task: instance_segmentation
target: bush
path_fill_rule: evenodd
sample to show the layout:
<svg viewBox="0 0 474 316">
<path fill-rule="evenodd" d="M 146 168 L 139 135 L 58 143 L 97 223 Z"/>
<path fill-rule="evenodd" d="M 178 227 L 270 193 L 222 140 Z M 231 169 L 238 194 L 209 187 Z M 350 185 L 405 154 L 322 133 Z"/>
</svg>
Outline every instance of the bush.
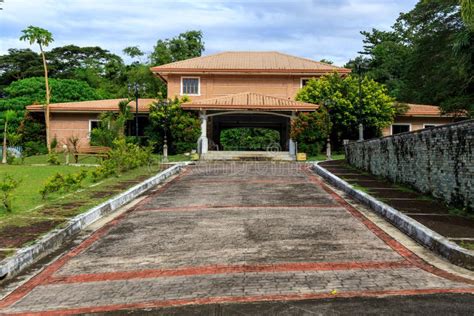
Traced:
<svg viewBox="0 0 474 316">
<path fill-rule="evenodd" d="M 331 126 L 327 112 L 323 110 L 319 110 L 311 113 L 299 113 L 298 117 L 294 120 L 292 122 L 290 135 L 293 140 L 297 142 L 299 152 L 304 152 L 310 156 L 315 156 L 319 154 L 328 135 Z"/>
<path fill-rule="evenodd" d="M 47 162 L 52 165 L 60 165 L 60 162 L 58 154 L 56 152 L 52 151 L 48 156 Z"/>
<path fill-rule="evenodd" d="M 152 143 L 145 147 L 141 147 L 135 144 L 128 143 L 123 139 L 113 141 L 113 148 L 109 152 L 109 158 L 102 161 L 100 166 L 91 172 L 91 176 L 94 182 L 112 175 L 116 175 L 117 176 L 124 172 L 146 165 L 150 165 L 153 161 L 153 152 L 154 144 Z"/>
<path fill-rule="evenodd" d="M 82 170 L 81 172 L 73 174 L 69 174 L 65 176 L 58 172 L 53 176 L 48 179 L 44 185 L 39 191 L 43 199 L 46 199 L 49 194 L 57 192 L 69 192 L 80 187 L 82 182 L 87 176 L 87 170 Z"/>
<path fill-rule="evenodd" d="M 20 181 L 16 180 L 11 176 L 7 174 L 6 174 L 0 182 L 0 199 L 2 206 L 7 212 L 11 212 L 12 208 L 11 204 L 12 196 L 13 191 L 17 188 L 20 182 Z"/>
<path fill-rule="evenodd" d="M 23 152 L 24 156 L 29 156 L 36 155 L 47 154 L 48 151 L 46 146 L 44 142 L 42 141 L 28 141 L 23 144 L 24 150 Z"/>
</svg>

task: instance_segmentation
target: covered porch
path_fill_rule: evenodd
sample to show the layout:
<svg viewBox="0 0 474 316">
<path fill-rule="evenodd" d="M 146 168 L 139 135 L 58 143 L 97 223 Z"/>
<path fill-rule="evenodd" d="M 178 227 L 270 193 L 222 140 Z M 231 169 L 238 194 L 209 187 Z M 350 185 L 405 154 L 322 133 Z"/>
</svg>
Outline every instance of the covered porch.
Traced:
<svg viewBox="0 0 474 316">
<path fill-rule="evenodd" d="M 259 158 L 267 160 L 295 160 L 297 148 L 295 142 L 290 138 L 291 121 L 295 118 L 298 111 L 315 111 L 317 105 L 253 93 L 241 93 L 217 98 L 187 102 L 182 105 L 183 109 L 198 111 L 201 122 L 201 134 L 198 141 L 198 149 L 201 159 L 220 160 L 237 160 Z M 269 143 L 259 150 L 245 151 L 226 148 L 221 142 L 221 132 L 233 128 L 264 128 L 276 131 L 279 136 L 278 141 Z"/>
</svg>

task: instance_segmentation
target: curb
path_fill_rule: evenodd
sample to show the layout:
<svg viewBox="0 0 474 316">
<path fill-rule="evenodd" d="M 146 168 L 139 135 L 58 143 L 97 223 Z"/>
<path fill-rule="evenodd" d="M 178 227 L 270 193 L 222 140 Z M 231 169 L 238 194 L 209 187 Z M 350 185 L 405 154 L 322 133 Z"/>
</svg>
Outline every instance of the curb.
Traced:
<svg viewBox="0 0 474 316">
<path fill-rule="evenodd" d="M 180 170 L 189 163 L 179 163 L 134 186 L 126 191 L 92 208 L 86 212 L 76 216 L 70 220 L 65 228 L 53 230 L 35 242 L 35 244 L 18 250 L 14 256 L 7 258 L 0 262 L 0 280 L 8 279 L 16 275 L 39 259 L 50 253 L 60 246 L 66 238 L 76 234 L 92 223 L 106 215 L 116 210 L 171 176 L 181 171 Z"/>
<path fill-rule="evenodd" d="M 392 207 L 380 201 L 368 194 L 354 188 L 348 183 L 317 164 L 320 162 L 312 164 L 312 168 L 315 172 L 337 188 L 345 192 L 358 201 L 369 207 L 374 211 L 385 218 L 400 230 L 426 247 L 437 253 L 452 263 L 470 270 L 474 270 L 474 252 L 463 248 L 411 218 Z"/>
</svg>

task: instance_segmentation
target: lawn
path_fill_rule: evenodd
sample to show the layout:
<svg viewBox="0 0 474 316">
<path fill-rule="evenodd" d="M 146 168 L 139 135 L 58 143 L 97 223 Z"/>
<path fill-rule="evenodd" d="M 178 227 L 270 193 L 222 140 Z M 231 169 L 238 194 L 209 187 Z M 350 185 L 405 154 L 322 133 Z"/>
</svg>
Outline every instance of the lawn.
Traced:
<svg viewBox="0 0 474 316">
<path fill-rule="evenodd" d="M 324 154 L 320 154 L 316 156 L 309 156 L 307 160 L 308 161 L 323 161 L 327 160 L 327 156 Z M 331 158 L 333 159 L 331 160 L 338 160 L 345 159 L 345 155 L 343 154 L 333 154 Z"/>
<path fill-rule="evenodd" d="M 119 177 L 113 176 L 94 184 L 89 176 L 76 191 L 68 193 L 58 193 L 52 194 L 43 200 L 39 191 L 47 179 L 58 172 L 65 174 L 75 173 L 85 170 L 89 171 L 94 170 L 94 166 L 70 166 L 62 165 L 54 166 L 46 164 L 46 156 L 38 156 L 24 160 L 28 162 L 23 165 L 0 165 L 0 178 L 7 174 L 21 181 L 19 186 L 14 192 L 14 197 L 12 203 L 13 211 L 9 213 L 0 209 L 0 258 L 11 255 L 16 249 L 29 244 L 42 235 L 54 228 L 66 224 L 68 219 L 83 212 L 159 172 L 168 166 L 157 163 L 151 166 L 142 167 L 123 173 Z M 185 159 L 181 157 L 170 157 L 172 161 Z"/>
</svg>

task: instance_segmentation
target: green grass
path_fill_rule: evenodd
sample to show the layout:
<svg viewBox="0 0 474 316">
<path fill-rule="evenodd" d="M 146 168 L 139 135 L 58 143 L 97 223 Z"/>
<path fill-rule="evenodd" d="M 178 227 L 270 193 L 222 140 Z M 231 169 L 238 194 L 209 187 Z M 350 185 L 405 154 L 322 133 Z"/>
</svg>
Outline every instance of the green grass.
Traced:
<svg viewBox="0 0 474 316">
<path fill-rule="evenodd" d="M 462 247 L 469 250 L 474 250 L 474 242 L 470 241 L 460 241 L 458 244 Z"/>
<path fill-rule="evenodd" d="M 34 156 L 26 157 L 23 163 L 29 165 L 34 164 L 48 164 L 47 159 L 48 159 L 48 155 L 36 155 Z M 100 163 L 100 158 L 99 158 L 92 156 L 79 156 L 79 164 L 96 164 Z M 64 154 L 60 153 L 58 155 L 59 160 L 61 164 L 65 164 L 66 160 L 66 158 Z M 75 163 L 73 155 L 69 155 L 69 163 Z"/>
<path fill-rule="evenodd" d="M 323 161 L 327 160 L 327 156 L 324 154 L 320 154 L 316 156 L 309 156 L 307 160 L 308 161 Z M 338 160 L 345 159 L 345 155 L 343 154 L 333 154 L 332 156 L 332 160 Z"/>
<path fill-rule="evenodd" d="M 22 212 L 26 211 L 43 203 L 39 191 L 42 187 L 47 179 L 58 172 L 65 174 L 79 172 L 83 169 L 88 170 L 94 169 L 90 167 L 82 167 L 66 166 L 62 165 L 58 166 L 42 166 L 20 165 L 0 165 L 0 179 L 6 174 L 10 175 L 15 179 L 21 181 L 18 188 L 14 191 L 12 205 L 14 213 Z M 0 218 L 10 214 L 0 210 Z"/>
<path fill-rule="evenodd" d="M 92 199 L 88 196 L 91 192 L 103 190 L 107 191 L 109 187 L 115 185 L 120 181 L 133 179 L 140 176 L 156 174 L 158 171 L 158 165 L 150 167 L 143 167 L 123 173 L 120 177 L 111 177 L 99 182 L 99 185 L 94 185 L 89 175 L 84 181 L 81 186 L 80 192 L 53 193 L 47 199 L 43 199 L 39 191 L 43 186 L 47 179 L 58 172 L 64 175 L 73 173 L 77 173 L 83 170 L 92 171 L 95 167 L 57 165 L 50 165 L 38 166 L 26 165 L 0 165 L 0 179 L 7 174 L 20 181 L 18 188 L 13 192 L 12 207 L 13 211 L 10 212 L 0 209 L 0 227 L 11 224 L 14 225 L 20 225 L 30 221 L 23 217 L 33 215 L 42 209 L 48 207 L 52 204 L 65 203 L 73 201 L 82 201 L 92 202 L 85 205 L 86 208 L 99 203 L 109 197 L 102 199 Z M 41 161 L 39 155 L 35 161 Z M 78 209 L 85 209 L 82 206 Z"/>
</svg>

